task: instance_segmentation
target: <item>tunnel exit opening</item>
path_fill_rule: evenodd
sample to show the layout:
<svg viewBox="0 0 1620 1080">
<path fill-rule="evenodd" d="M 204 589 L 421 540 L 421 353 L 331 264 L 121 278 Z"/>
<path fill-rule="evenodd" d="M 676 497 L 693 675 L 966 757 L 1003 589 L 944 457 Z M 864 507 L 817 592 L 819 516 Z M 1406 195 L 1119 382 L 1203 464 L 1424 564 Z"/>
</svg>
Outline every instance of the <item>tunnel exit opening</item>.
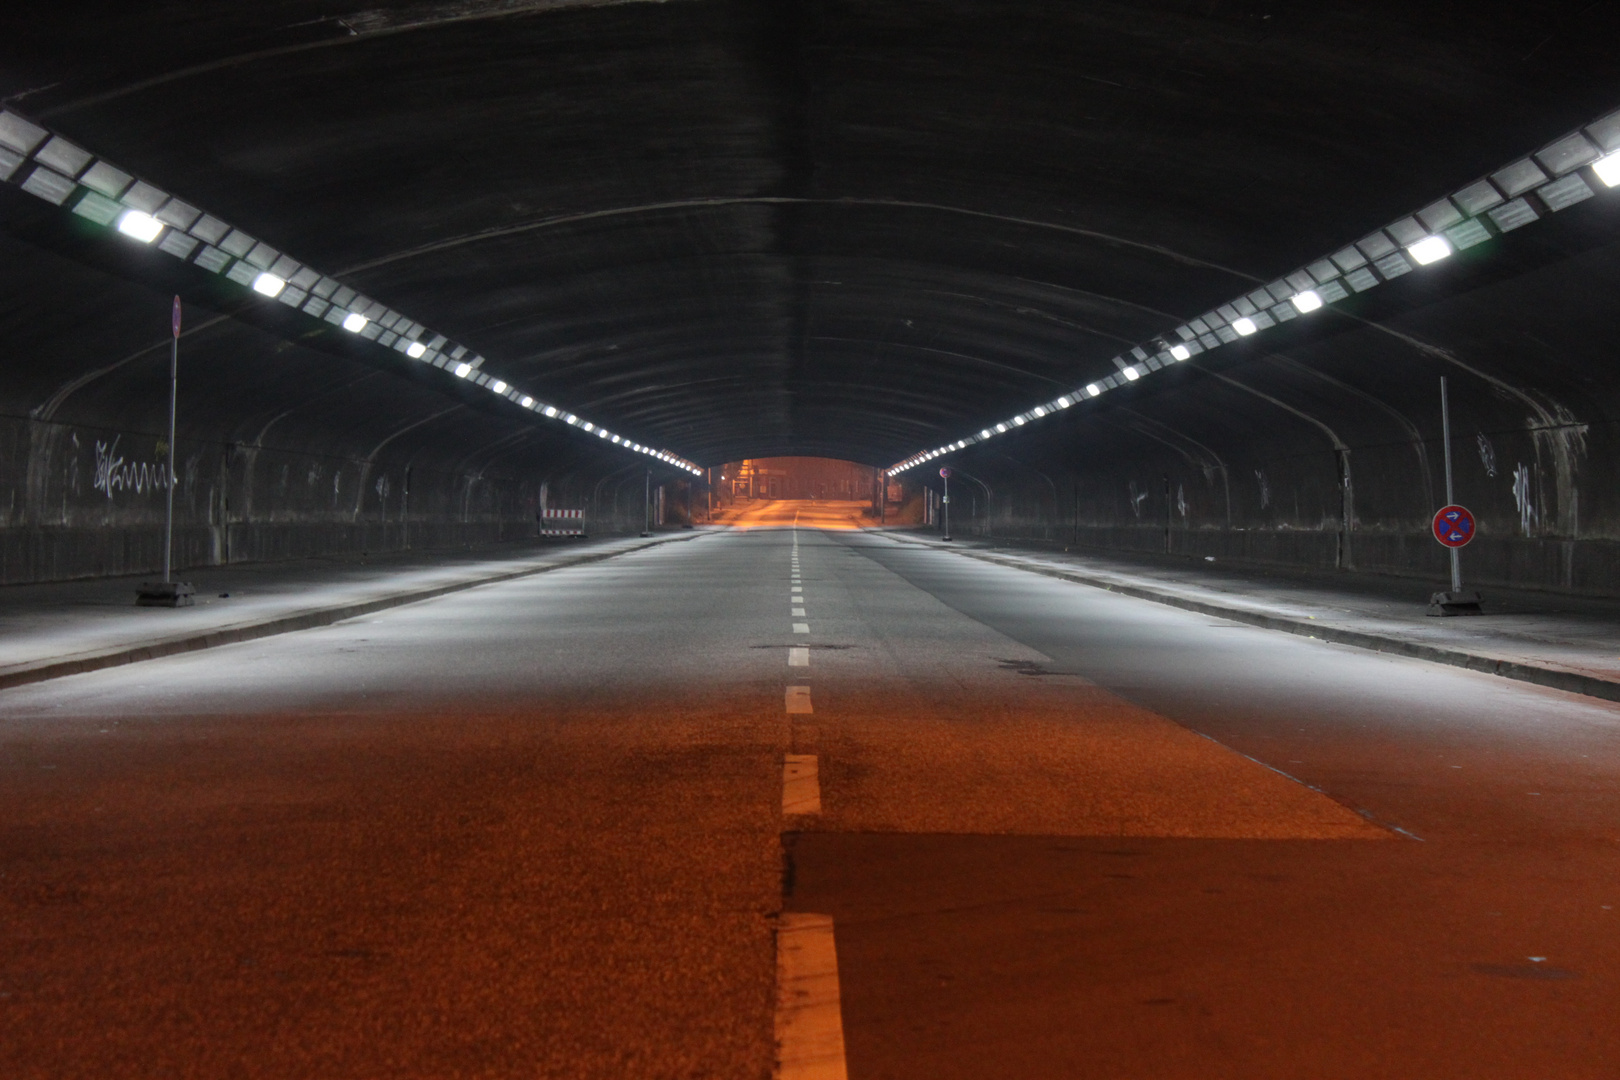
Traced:
<svg viewBox="0 0 1620 1080">
<path fill-rule="evenodd" d="M 739 460 L 712 469 L 710 479 L 711 519 L 714 523 L 750 527 L 814 522 L 819 527 L 848 528 L 870 527 L 884 523 L 888 490 L 881 469 L 851 461 L 819 457 L 774 457 Z"/>
</svg>

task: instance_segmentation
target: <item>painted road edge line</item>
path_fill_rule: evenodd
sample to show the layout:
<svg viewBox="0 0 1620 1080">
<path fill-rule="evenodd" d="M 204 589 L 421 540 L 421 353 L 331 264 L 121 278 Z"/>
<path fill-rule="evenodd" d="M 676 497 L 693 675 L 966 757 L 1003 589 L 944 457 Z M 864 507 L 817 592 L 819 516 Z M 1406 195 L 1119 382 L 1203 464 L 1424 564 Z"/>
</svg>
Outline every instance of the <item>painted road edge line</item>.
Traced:
<svg viewBox="0 0 1620 1080">
<path fill-rule="evenodd" d="M 783 912 L 777 924 L 777 995 L 775 1017 L 776 1062 L 776 1080 L 847 1080 L 847 1072 L 833 918 L 826 915 Z"/>
</svg>

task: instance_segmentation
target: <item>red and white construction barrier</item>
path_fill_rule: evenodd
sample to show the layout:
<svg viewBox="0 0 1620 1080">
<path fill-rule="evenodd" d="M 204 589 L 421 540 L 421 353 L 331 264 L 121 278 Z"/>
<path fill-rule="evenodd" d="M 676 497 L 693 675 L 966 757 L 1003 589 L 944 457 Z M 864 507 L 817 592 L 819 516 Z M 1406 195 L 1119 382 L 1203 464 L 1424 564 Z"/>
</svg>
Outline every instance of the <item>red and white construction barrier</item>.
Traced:
<svg viewBox="0 0 1620 1080">
<path fill-rule="evenodd" d="M 583 510 L 577 509 L 572 510 L 547 508 L 542 513 L 542 525 L 538 535 L 564 537 L 585 535 L 583 524 Z M 546 524 L 554 521 L 564 521 L 574 523 L 563 527 L 547 527 Z"/>
</svg>

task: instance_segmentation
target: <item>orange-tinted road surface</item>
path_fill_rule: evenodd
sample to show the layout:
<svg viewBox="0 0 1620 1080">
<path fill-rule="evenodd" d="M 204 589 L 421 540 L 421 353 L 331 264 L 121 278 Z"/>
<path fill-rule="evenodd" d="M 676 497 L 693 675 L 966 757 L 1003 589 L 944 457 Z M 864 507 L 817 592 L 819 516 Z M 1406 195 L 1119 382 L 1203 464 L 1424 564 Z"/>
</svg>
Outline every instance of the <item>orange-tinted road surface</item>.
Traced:
<svg viewBox="0 0 1620 1080">
<path fill-rule="evenodd" d="M 0 1076 L 11 1078 L 751 1078 L 1150 1078 L 1616 1077 L 1620 1067 L 1620 707 L 1520 683 L 1255 629 L 843 528 L 806 526 L 766 526 L 768 506 L 738 513 L 741 528 L 445 597 L 339 625 L 0 692 Z M 819 505 L 839 526 L 859 519 L 846 505 Z"/>
</svg>

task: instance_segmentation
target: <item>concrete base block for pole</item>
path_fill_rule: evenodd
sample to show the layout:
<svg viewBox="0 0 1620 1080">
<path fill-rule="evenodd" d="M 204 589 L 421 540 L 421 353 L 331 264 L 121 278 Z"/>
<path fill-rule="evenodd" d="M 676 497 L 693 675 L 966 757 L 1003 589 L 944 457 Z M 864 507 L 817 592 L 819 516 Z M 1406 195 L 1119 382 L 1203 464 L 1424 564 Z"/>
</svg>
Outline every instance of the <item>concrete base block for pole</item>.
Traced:
<svg viewBox="0 0 1620 1080">
<path fill-rule="evenodd" d="M 189 582 L 143 582 L 137 587 L 136 606 L 186 607 L 194 605 L 195 589 Z"/>
<path fill-rule="evenodd" d="M 1483 598 L 1479 592 L 1471 590 L 1439 592 L 1432 594 L 1427 614 L 1437 617 L 1484 614 L 1481 607 Z"/>
</svg>

